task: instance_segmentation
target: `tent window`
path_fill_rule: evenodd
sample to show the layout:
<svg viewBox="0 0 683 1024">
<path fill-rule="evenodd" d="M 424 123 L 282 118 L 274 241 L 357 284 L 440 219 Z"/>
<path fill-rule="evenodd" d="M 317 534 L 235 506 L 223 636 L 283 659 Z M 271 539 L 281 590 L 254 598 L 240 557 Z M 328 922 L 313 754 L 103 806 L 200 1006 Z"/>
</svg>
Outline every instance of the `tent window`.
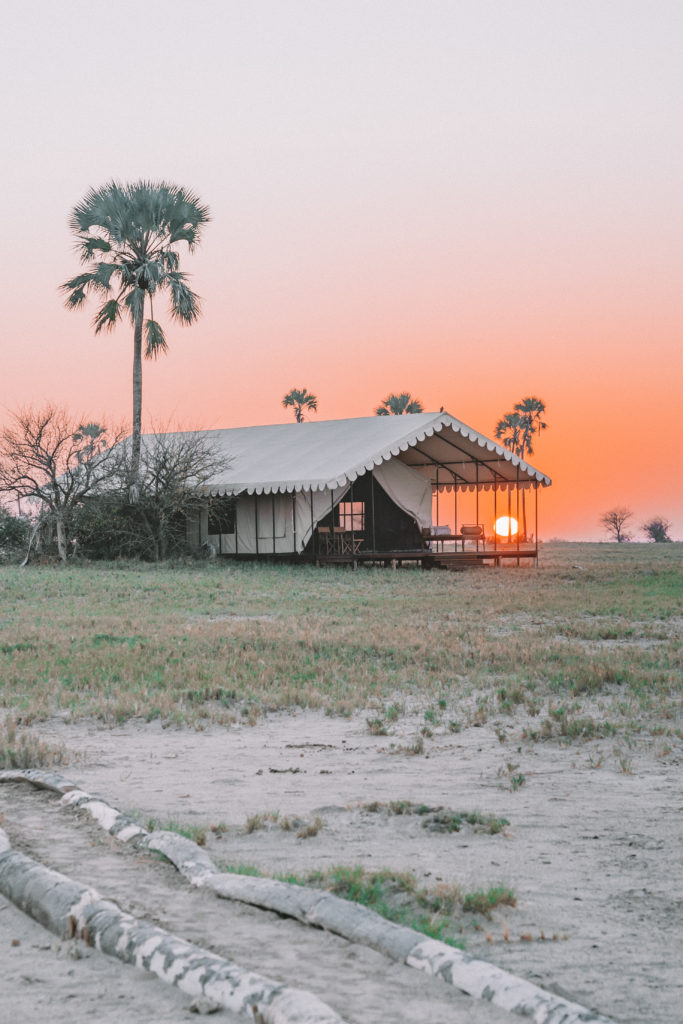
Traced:
<svg viewBox="0 0 683 1024">
<path fill-rule="evenodd" d="M 365 531 L 365 502 L 361 501 L 349 502 L 341 501 L 338 506 L 339 512 L 339 525 L 344 529 L 348 531 L 361 532 Z"/>
<path fill-rule="evenodd" d="M 208 535 L 235 534 L 235 515 L 236 503 L 234 497 L 216 497 L 209 500 L 208 513 Z"/>
</svg>

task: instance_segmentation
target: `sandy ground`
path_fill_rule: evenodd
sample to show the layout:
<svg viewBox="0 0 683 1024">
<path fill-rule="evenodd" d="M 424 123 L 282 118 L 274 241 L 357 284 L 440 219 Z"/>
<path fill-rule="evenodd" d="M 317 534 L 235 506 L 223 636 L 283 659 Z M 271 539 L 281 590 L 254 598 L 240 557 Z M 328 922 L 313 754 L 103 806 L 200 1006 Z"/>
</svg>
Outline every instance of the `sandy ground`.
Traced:
<svg viewBox="0 0 683 1024">
<path fill-rule="evenodd" d="M 683 802 L 679 747 L 665 756 L 651 743 L 621 759 L 607 740 L 572 745 L 500 743 L 493 723 L 454 734 L 437 730 L 420 756 L 397 750 L 414 738 L 418 719 L 402 718 L 390 737 L 370 736 L 364 715 L 342 720 L 311 712 L 273 715 L 250 726 L 194 732 L 132 722 L 114 731 L 91 724 L 50 723 L 39 729 L 44 737 L 65 742 L 75 757 L 63 774 L 127 812 L 208 828 L 208 851 L 217 861 L 252 864 L 266 871 L 298 871 L 340 863 L 413 870 L 424 884 L 457 883 L 468 889 L 502 883 L 516 890 L 518 906 L 496 911 L 492 920 L 465 923 L 466 950 L 623 1022 L 665 1024 L 681 1019 L 683 979 L 680 969 L 683 929 Z M 125 849 L 47 795 L 22 785 L 0 786 L 0 811 L 13 844 L 119 902 L 124 908 L 267 975 L 316 992 L 351 1023 L 408 1022 L 495 1024 L 515 1018 L 358 946 L 255 909 L 233 905 L 190 887 L 170 867 Z M 88 949 L 76 960 L 71 950 L 0 900 L 0 967 L 3 993 L 0 1020 L 43 1021 L 48 1003 L 54 1022 L 90 1020 L 96 1004 L 98 1021 L 188 1021 L 190 998 Z M 504 834 L 486 835 L 467 827 L 455 834 L 426 831 L 416 816 L 394 817 L 362 810 L 358 804 L 373 801 L 407 800 L 502 815 L 511 821 Z M 325 823 L 317 835 L 303 840 L 277 826 L 247 834 L 243 828 L 248 815 L 272 811 L 309 818 L 318 813 Z M 524 775 L 524 783 L 513 791 L 511 774 Z M 217 824 L 228 826 L 221 839 L 209 830 Z"/>
</svg>

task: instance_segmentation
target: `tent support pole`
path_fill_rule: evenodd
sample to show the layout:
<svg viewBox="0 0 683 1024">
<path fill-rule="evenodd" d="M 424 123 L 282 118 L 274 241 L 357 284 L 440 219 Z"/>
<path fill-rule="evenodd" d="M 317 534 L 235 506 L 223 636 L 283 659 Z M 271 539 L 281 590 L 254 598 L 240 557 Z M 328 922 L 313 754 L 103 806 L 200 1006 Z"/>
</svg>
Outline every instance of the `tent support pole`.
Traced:
<svg viewBox="0 0 683 1024">
<path fill-rule="evenodd" d="M 371 507 L 372 529 L 372 551 L 374 555 L 376 551 L 375 516 L 375 489 L 374 466 L 371 472 Z"/>
<path fill-rule="evenodd" d="M 292 520 L 293 542 L 293 553 L 297 554 L 297 545 L 296 522 L 296 493 L 294 490 L 292 493 Z"/>
<path fill-rule="evenodd" d="M 479 466 L 478 461 L 475 465 L 475 483 L 476 491 L 475 506 L 476 514 L 475 516 L 476 520 L 476 524 L 479 525 Z"/>
<path fill-rule="evenodd" d="M 276 552 L 276 542 L 275 535 L 276 531 L 275 526 L 275 499 L 274 492 L 271 492 L 271 511 L 272 515 L 273 553 L 274 555 Z"/>
<path fill-rule="evenodd" d="M 356 570 L 355 545 L 354 506 L 354 485 L 352 480 L 350 489 L 351 509 L 351 543 L 352 565 L 352 569 Z"/>
<path fill-rule="evenodd" d="M 517 566 L 520 566 L 520 532 L 519 509 L 519 488 L 520 484 L 519 475 L 519 464 L 517 465 L 516 482 L 516 508 L 517 530 Z"/>
<path fill-rule="evenodd" d="M 437 527 L 440 523 L 439 510 L 439 468 L 437 465 L 436 472 L 436 513 Z"/>
<path fill-rule="evenodd" d="M 494 479 L 493 491 L 494 489 L 494 553 L 497 549 L 497 537 L 498 537 L 496 525 L 497 523 L 497 483 Z M 500 563 L 496 560 L 497 565 Z"/>
<path fill-rule="evenodd" d="M 255 491 L 254 496 L 255 524 L 256 552 L 257 558 L 259 554 L 259 526 L 258 503 L 258 495 Z"/>
<path fill-rule="evenodd" d="M 310 504 L 310 512 L 311 534 L 311 550 L 313 554 L 317 556 L 320 550 L 316 551 L 316 540 L 314 534 L 314 523 L 313 500 L 313 491 L 311 487 L 309 492 Z"/>
<path fill-rule="evenodd" d="M 234 504 L 233 508 L 234 522 L 235 546 L 235 555 L 239 554 L 238 553 L 238 529 L 237 522 L 238 500 L 239 500 L 236 496 L 233 500 Z"/>
<path fill-rule="evenodd" d="M 538 537 L 538 483 L 536 480 L 534 484 L 535 504 L 535 548 L 536 552 L 535 559 L 535 568 L 538 568 L 538 546 L 539 542 Z"/>
</svg>

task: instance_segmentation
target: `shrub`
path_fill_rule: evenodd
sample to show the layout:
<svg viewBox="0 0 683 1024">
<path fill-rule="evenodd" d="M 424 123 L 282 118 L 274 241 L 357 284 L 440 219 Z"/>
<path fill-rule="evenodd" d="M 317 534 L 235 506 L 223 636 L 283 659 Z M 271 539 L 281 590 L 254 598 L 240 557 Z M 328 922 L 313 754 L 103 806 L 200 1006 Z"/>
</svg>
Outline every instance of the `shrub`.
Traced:
<svg viewBox="0 0 683 1024">
<path fill-rule="evenodd" d="M 0 506 L 0 560 L 10 558 L 14 555 L 25 550 L 30 531 L 30 523 L 26 518 L 13 515 L 7 510 Z"/>
<path fill-rule="evenodd" d="M 672 526 L 670 521 L 661 516 L 655 516 L 643 524 L 641 528 L 650 541 L 657 542 L 672 542 L 669 532 Z"/>
</svg>

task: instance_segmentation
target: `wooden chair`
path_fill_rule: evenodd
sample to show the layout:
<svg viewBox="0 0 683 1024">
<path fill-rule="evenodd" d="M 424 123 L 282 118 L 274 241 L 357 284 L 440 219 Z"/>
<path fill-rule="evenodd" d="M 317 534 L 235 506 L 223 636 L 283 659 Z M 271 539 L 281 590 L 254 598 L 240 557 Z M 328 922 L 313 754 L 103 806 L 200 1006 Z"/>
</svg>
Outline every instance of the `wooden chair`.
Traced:
<svg viewBox="0 0 683 1024">
<path fill-rule="evenodd" d="M 317 529 L 318 545 L 318 553 L 324 555 L 331 555 L 334 550 L 334 543 L 330 527 L 319 526 Z"/>
</svg>

